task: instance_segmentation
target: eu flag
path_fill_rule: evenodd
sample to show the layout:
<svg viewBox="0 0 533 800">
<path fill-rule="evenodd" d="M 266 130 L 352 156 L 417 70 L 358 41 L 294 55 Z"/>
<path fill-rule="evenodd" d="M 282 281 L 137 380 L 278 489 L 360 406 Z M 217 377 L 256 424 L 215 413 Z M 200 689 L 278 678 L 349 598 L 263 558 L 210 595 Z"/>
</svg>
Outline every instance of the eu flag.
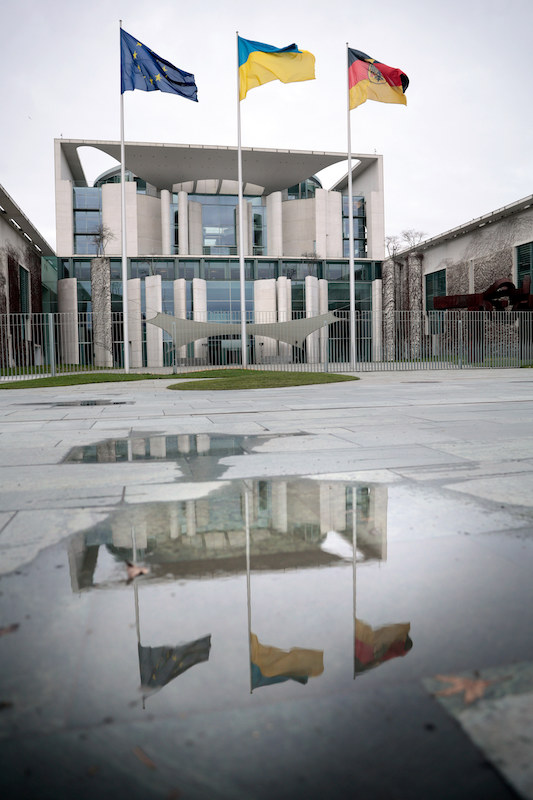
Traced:
<svg viewBox="0 0 533 800">
<path fill-rule="evenodd" d="M 138 89 L 144 91 L 152 91 L 156 90 L 176 94 L 192 100 L 197 101 L 197 87 L 195 82 L 194 75 L 179 69 L 169 62 L 159 56 L 148 47 L 140 42 L 121 28 L 120 32 L 121 42 L 121 92 Z"/>
</svg>

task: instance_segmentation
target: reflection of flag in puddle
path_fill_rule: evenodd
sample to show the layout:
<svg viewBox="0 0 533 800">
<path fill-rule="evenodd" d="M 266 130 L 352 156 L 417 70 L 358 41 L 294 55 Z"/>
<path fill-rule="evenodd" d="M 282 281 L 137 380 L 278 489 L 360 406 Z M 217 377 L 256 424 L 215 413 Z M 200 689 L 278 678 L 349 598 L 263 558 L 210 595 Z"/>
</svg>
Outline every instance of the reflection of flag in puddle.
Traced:
<svg viewBox="0 0 533 800">
<path fill-rule="evenodd" d="M 379 665 L 388 660 L 404 655 L 412 648 L 413 644 L 409 635 L 410 623 L 401 623 L 389 625 L 374 629 L 363 621 L 356 619 L 355 624 L 355 649 L 354 672 L 356 674 L 364 672 Z"/>
<path fill-rule="evenodd" d="M 289 652 L 272 646 L 262 645 L 255 634 L 250 633 L 252 689 L 289 680 L 293 680 L 303 684 L 307 683 L 309 677 L 321 675 L 324 669 L 323 662 L 323 651 L 299 648 L 291 648 Z"/>
<path fill-rule="evenodd" d="M 211 643 L 211 635 L 202 638 L 177 647 L 162 646 L 158 647 L 148 647 L 138 644 L 141 684 L 143 688 L 157 689 L 161 688 L 193 666 L 209 659 Z"/>
</svg>

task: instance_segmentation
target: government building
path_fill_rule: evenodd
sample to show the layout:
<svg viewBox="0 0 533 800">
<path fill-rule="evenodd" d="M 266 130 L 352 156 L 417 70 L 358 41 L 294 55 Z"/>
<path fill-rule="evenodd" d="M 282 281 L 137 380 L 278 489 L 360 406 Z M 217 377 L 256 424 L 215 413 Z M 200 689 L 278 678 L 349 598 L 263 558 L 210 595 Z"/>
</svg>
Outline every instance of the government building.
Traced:
<svg viewBox="0 0 533 800">
<path fill-rule="evenodd" d="M 171 144 L 125 143 L 126 188 L 127 286 L 131 367 L 170 365 L 175 357 L 171 336 L 145 323 L 159 312 L 189 320 L 229 322 L 239 319 L 240 311 L 237 148 Z M 336 330 L 331 330 L 336 352 L 327 355 L 337 361 L 349 361 L 348 174 L 326 190 L 316 175 L 326 168 L 346 160 L 346 153 L 276 150 L 243 148 L 245 296 L 247 322 L 280 322 L 342 310 Z M 116 142 L 59 139 L 55 141 L 56 255 L 48 259 L 43 276 L 51 312 L 93 312 L 94 286 L 91 282 L 91 263 L 101 251 L 98 233 L 104 233 L 106 258 L 110 261 L 112 311 L 122 311 L 120 143 Z M 353 220 L 355 267 L 355 307 L 357 312 L 381 311 L 381 266 L 384 256 L 384 211 L 382 155 L 354 155 L 352 163 Z M 181 357 L 194 363 L 241 363 L 240 336 L 232 335 L 214 345 L 207 337 L 180 349 Z M 250 364 L 300 359 L 309 361 L 308 342 L 297 348 L 268 338 L 250 336 Z M 118 165 L 102 174 L 89 186 L 78 150 L 90 146 L 116 159 Z M 381 337 L 381 326 L 370 325 L 364 335 L 370 359 L 372 347 Z"/>
</svg>

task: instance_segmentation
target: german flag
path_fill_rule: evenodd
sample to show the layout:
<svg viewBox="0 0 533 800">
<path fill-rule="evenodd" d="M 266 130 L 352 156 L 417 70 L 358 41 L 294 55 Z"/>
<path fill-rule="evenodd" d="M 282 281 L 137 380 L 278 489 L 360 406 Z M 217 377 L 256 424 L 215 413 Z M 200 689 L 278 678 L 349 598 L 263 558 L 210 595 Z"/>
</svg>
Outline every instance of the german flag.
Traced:
<svg viewBox="0 0 533 800">
<path fill-rule="evenodd" d="M 409 80 L 406 74 L 397 68 L 390 67 L 374 59 L 362 52 L 348 47 L 349 104 L 350 109 L 357 107 L 368 99 L 380 102 L 406 104 L 405 92 L 409 84 Z"/>
</svg>

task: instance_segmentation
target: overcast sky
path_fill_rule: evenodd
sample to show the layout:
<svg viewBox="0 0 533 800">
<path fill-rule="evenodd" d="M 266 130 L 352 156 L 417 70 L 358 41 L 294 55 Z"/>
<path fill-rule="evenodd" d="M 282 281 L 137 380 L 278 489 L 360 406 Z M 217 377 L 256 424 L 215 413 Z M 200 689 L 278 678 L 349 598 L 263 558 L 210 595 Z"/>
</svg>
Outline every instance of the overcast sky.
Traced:
<svg viewBox="0 0 533 800">
<path fill-rule="evenodd" d="M 241 104 L 243 146 L 347 152 L 346 43 L 408 74 L 407 107 L 369 101 L 351 112 L 352 153 L 378 153 L 384 156 L 386 234 L 397 234 L 409 227 L 433 236 L 533 193 L 533 114 L 531 69 L 533 0 L 381 0 L 377 3 L 342 0 L 272 0 L 257 4 L 242 0 L 201 0 L 183 4 L 172 0 L 93 0 L 84 4 L 66 0 L 19 0 L 2 5 L 2 45 L 0 182 L 51 246 L 55 246 L 53 138 L 120 140 L 120 70 L 119 25 L 175 65 L 196 75 L 199 103 L 159 92 L 129 92 L 125 94 L 125 140 L 132 141 L 237 145 L 236 78 L 236 35 L 282 47 L 294 42 L 316 56 L 316 80 L 285 85 L 276 81 L 252 90 Z M 91 181 L 112 162 L 102 156 L 87 161 Z M 320 176 L 326 189 L 344 171 L 334 166 Z"/>
</svg>

